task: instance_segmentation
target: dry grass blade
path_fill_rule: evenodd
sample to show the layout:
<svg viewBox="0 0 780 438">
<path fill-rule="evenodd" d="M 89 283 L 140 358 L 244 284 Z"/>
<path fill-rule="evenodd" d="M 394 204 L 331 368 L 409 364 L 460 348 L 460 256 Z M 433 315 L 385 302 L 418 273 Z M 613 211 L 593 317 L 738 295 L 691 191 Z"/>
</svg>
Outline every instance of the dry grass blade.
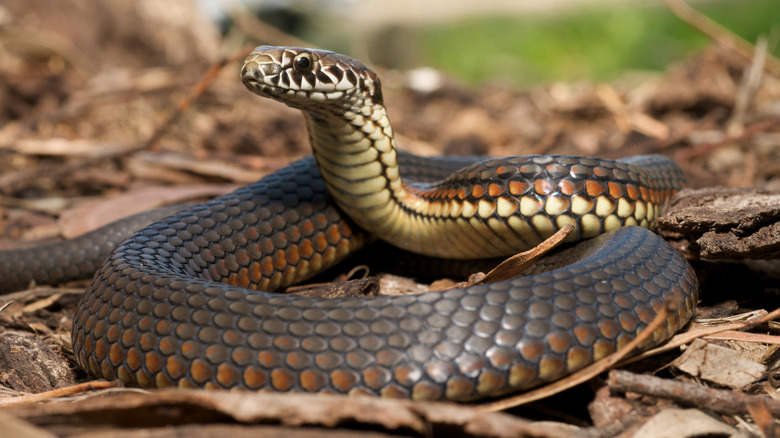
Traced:
<svg viewBox="0 0 780 438">
<path fill-rule="evenodd" d="M 681 0 L 662 0 L 665 5 L 676 15 L 681 19 L 702 33 L 735 52 L 748 59 L 753 59 L 756 51 L 753 45 L 689 6 Z M 768 54 L 764 68 L 772 74 L 780 76 L 780 60 Z"/>
<path fill-rule="evenodd" d="M 116 381 L 111 382 L 105 381 L 94 381 L 92 382 L 87 382 L 75 385 L 35 394 L 26 395 L 5 399 L 0 399 L 0 407 L 27 405 L 62 397 L 70 396 L 89 391 L 119 387 L 122 384 Z"/>
<path fill-rule="evenodd" d="M 46 297 L 54 295 L 62 295 L 66 294 L 73 295 L 79 295 L 83 293 L 83 288 L 63 288 L 41 287 L 36 287 L 27 290 L 6 294 L 0 296 L 0 302 L 27 301 L 36 298 Z"/>
<path fill-rule="evenodd" d="M 21 310 L 21 314 L 32 313 L 47 308 L 57 302 L 64 294 L 58 293 L 36 301 L 28 305 L 24 306 Z"/>
<path fill-rule="evenodd" d="M 780 336 L 776 336 L 757 333 L 747 333 L 739 331 L 730 330 L 715 334 L 704 336 L 704 339 L 713 340 L 731 340 L 756 343 L 780 345 Z"/>
</svg>

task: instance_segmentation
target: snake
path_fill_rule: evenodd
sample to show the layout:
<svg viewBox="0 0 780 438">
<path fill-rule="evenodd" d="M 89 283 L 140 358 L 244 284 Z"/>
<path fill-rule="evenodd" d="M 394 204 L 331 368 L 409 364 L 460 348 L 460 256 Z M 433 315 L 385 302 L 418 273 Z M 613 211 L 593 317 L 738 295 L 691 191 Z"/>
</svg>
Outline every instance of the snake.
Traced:
<svg viewBox="0 0 780 438">
<path fill-rule="evenodd" d="M 78 364 L 92 376 L 120 380 L 130 386 L 316 392 L 436 400 L 470 401 L 523 391 L 566 376 L 616 351 L 636 337 L 672 298 L 680 304 L 639 348 L 646 349 L 663 342 L 688 321 L 696 303 L 699 286 L 689 262 L 651 230 L 666 200 L 686 183 L 684 173 L 672 160 L 655 154 L 614 160 L 559 155 L 537 155 L 502 158 L 424 157 L 397 150 L 377 74 L 357 60 L 333 52 L 304 48 L 259 46 L 244 60 L 241 80 L 252 93 L 302 110 L 313 154 L 229 194 L 202 203 L 144 215 L 51 247 L 0 252 L 0 285 L 6 290 L 37 283 L 62 281 L 96 270 L 73 315 L 72 342 Z M 504 257 L 532 248 L 568 224 L 574 225 L 565 249 L 541 260 L 529 272 L 507 280 L 415 295 L 332 298 L 299 297 L 276 292 L 334 266 L 376 239 L 426 257 L 455 260 Z"/>
</svg>

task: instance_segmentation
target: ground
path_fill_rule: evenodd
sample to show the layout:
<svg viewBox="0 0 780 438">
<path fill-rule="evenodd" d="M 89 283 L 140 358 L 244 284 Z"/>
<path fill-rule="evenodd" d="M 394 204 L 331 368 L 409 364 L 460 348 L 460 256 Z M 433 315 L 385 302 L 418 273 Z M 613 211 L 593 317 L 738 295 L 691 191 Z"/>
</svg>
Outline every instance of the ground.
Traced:
<svg viewBox="0 0 780 438">
<path fill-rule="evenodd" d="M 213 196 L 254 180 L 310 152 L 299 113 L 250 94 L 237 79 L 241 58 L 252 42 L 235 31 L 223 38 L 183 1 L 169 2 L 178 19 L 141 2 L 107 6 L 99 2 L 8 1 L 0 10 L 0 152 L 0 250 L 75 236 L 106 221 L 165 203 Z M 385 99 L 400 147 L 421 154 L 485 154 L 497 156 L 549 153 L 615 157 L 661 152 L 675 159 L 684 169 L 694 190 L 675 200 L 660 232 L 693 261 L 701 282 L 702 306 L 695 325 L 756 309 L 774 310 L 780 279 L 778 236 L 780 156 L 780 77 L 717 43 L 710 48 L 652 78 L 630 78 L 611 84 L 557 83 L 521 91 L 491 84 L 469 89 L 443 77 L 434 87 L 421 86 L 420 75 L 377 69 L 384 82 Z M 453 430 L 471 436 L 551 436 L 632 434 L 663 408 L 675 408 L 674 397 L 641 392 L 633 385 L 626 397 L 603 390 L 624 375 L 611 374 L 608 382 L 596 379 L 552 399 L 502 413 L 482 414 L 481 407 L 365 401 L 298 396 L 164 393 L 151 396 L 120 388 L 79 403 L 26 403 L 0 410 L 3 423 L 42 437 L 45 429 L 57 434 L 119 433 L 111 427 L 136 427 L 143 420 L 144 433 L 163 436 L 162 425 L 179 425 L 181 434 L 192 432 L 194 419 L 213 428 L 197 426 L 199 434 L 279 433 L 274 424 L 300 436 L 355 433 L 422 435 Z M 84 282 L 61 288 L 38 288 L 4 297 L 0 315 L 0 389 L 8 401 L 20 395 L 89 380 L 74 363 L 69 340 L 73 310 Z M 713 387 L 738 386 L 766 401 L 733 412 L 703 405 L 717 413 L 716 431 L 741 425 L 753 433 L 778 431 L 767 411 L 777 416 L 775 371 L 777 327 L 765 322 L 757 331 L 708 341 L 722 348 L 752 350 L 750 362 L 764 366 L 754 379 L 739 385 L 698 375 L 679 377 L 683 381 L 706 380 Z M 634 363 L 631 370 L 653 372 L 680 354 L 676 353 Z M 212 81 L 173 119 L 178 105 L 204 77 Z M 219 59 L 231 59 L 220 70 L 207 71 Z M 547 427 L 523 418 L 557 421 Z M 249 405 L 277 407 L 263 411 L 245 407 Z M 701 406 L 692 401 L 677 401 L 682 406 Z"/>
</svg>

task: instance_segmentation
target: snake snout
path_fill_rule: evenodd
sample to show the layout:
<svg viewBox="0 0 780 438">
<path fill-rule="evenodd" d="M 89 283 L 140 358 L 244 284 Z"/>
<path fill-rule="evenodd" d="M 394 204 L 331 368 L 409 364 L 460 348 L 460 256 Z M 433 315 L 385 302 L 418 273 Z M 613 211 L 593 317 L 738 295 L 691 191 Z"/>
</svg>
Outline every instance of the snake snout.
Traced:
<svg viewBox="0 0 780 438">
<path fill-rule="evenodd" d="M 272 76 L 278 75 L 282 70 L 281 66 L 275 63 L 261 63 L 255 60 L 251 61 L 247 61 L 242 68 L 241 73 L 242 82 L 248 86 L 252 85 L 256 86 L 265 82 Z"/>
</svg>

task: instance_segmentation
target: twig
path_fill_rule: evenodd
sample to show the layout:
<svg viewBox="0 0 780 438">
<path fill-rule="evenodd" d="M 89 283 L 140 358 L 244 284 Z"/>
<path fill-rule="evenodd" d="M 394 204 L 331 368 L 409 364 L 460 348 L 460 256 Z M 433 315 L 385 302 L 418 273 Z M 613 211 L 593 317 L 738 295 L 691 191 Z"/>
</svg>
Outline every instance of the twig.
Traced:
<svg viewBox="0 0 780 438">
<path fill-rule="evenodd" d="M 775 417 L 780 416 L 780 401 L 766 397 L 746 394 L 729 390 L 713 389 L 694 384 L 642 374 L 636 374 L 622 370 L 611 370 L 606 384 L 612 391 L 621 392 L 631 392 L 668 399 L 684 405 L 704 407 L 723 414 L 732 415 L 743 415 L 749 413 L 749 406 L 761 404 Z"/>
<path fill-rule="evenodd" d="M 681 0 L 661 0 L 676 16 L 690 25 L 700 32 L 749 60 L 752 60 L 755 56 L 755 49 L 753 45 L 709 18 L 689 6 Z M 780 60 L 768 54 L 764 67 L 769 72 L 780 77 Z"/>
<path fill-rule="evenodd" d="M 84 392 L 93 390 L 119 387 L 122 385 L 117 381 L 94 381 L 56 389 L 36 394 L 24 395 L 10 398 L 0 399 L 0 407 L 26 405 L 48 400 L 55 398 L 70 396 Z"/>
<path fill-rule="evenodd" d="M 704 336 L 703 338 L 709 340 L 730 340 L 751 343 L 756 343 L 774 345 L 780 345 L 780 336 L 776 336 L 760 333 L 752 333 L 733 330 L 726 331 L 711 335 Z"/>
<path fill-rule="evenodd" d="M 637 347 L 651 337 L 658 328 L 665 324 L 669 313 L 674 311 L 680 303 L 667 301 L 664 306 L 647 326 L 631 341 L 622 348 L 610 355 L 562 379 L 534 390 L 491 403 L 479 406 L 480 409 L 491 412 L 507 409 L 548 397 L 586 381 L 609 369 Z"/>
<path fill-rule="evenodd" d="M 34 288 L 7 294 L 0 296 L 0 302 L 21 301 L 29 300 L 35 298 L 48 297 L 54 295 L 61 295 L 65 294 L 72 295 L 78 295 L 83 294 L 84 290 L 83 288 L 57 288 L 40 286 Z"/>
</svg>

